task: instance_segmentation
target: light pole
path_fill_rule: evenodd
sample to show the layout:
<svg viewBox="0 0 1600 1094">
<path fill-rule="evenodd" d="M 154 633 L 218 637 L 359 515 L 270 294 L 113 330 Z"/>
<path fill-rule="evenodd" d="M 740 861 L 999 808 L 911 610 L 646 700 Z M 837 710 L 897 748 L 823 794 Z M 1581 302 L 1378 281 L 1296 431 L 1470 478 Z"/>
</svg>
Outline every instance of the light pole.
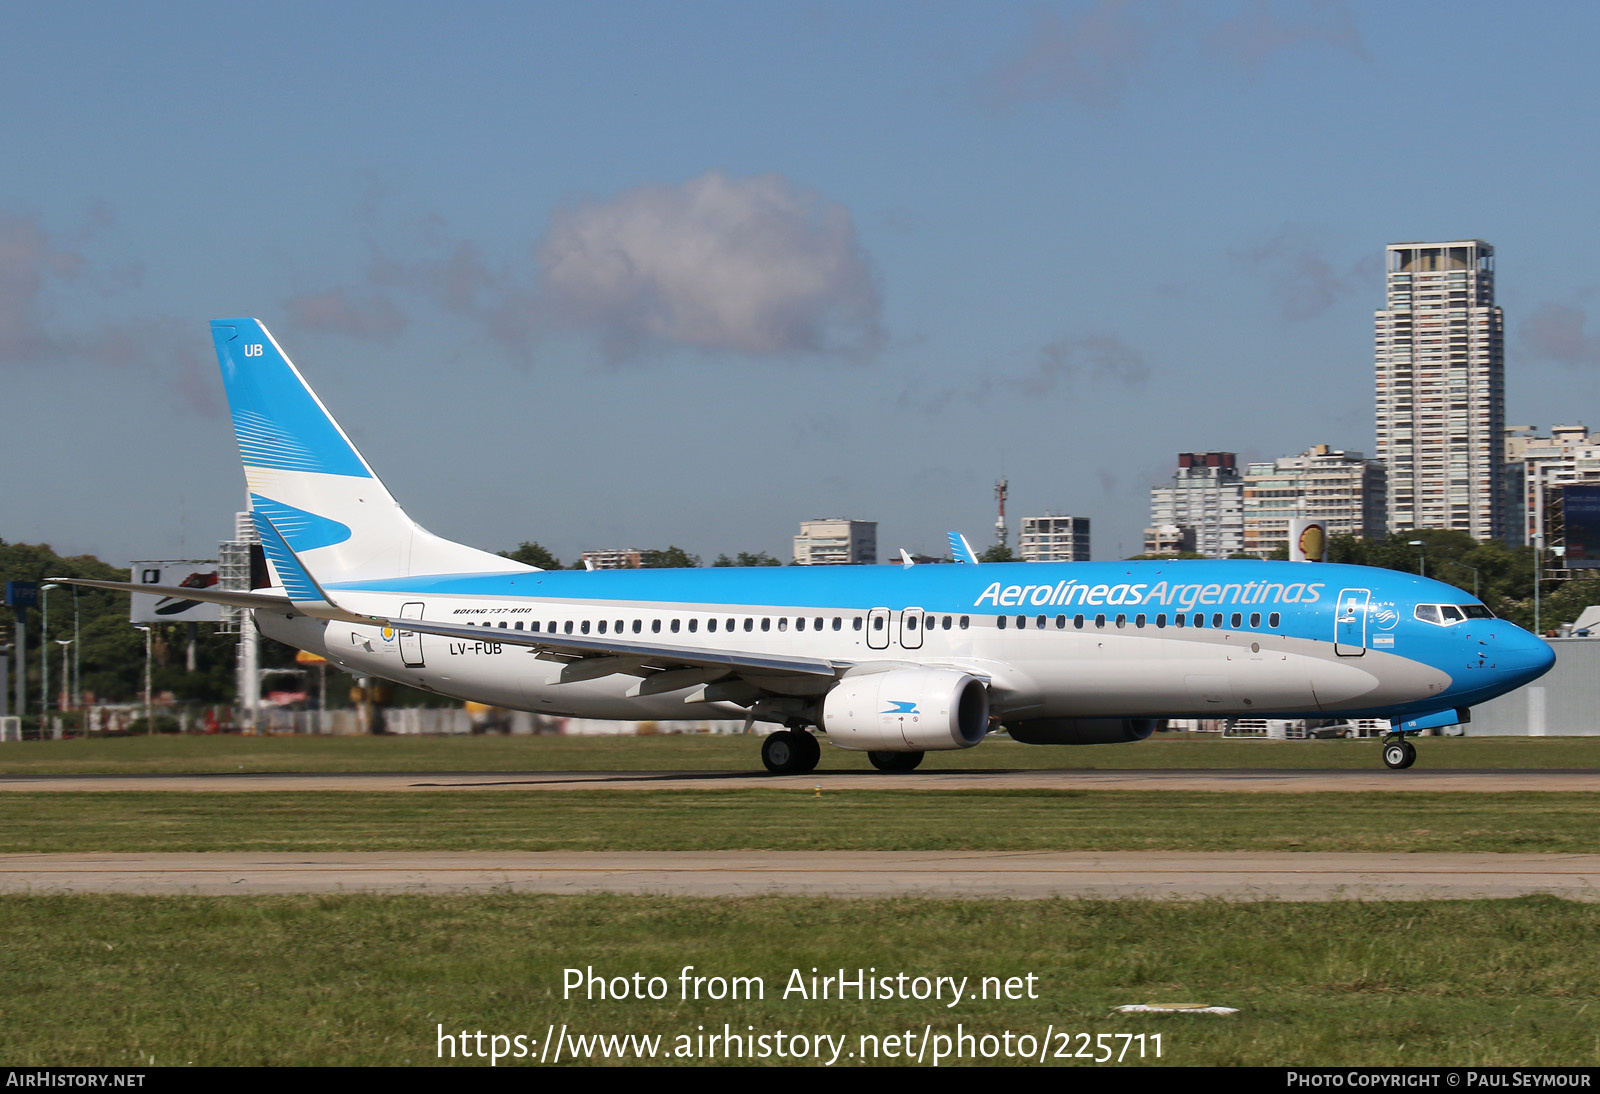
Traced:
<svg viewBox="0 0 1600 1094">
<path fill-rule="evenodd" d="M 1533 633 L 1536 635 L 1540 634 L 1540 581 L 1542 562 L 1543 536 L 1538 534 L 1535 538 L 1533 597 L 1534 605 L 1534 626 Z"/>
<path fill-rule="evenodd" d="M 67 699 L 65 703 L 58 702 L 58 709 L 65 711 L 73 707 L 71 695 L 71 684 L 72 676 L 68 659 L 68 648 L 74 645 L 74 639 L 56 639 L 57 643 L 62 647 L 62 664 L 63 696 Z"/>
<path fill-rule="evenodd" d="M 40 641 L 42 670 L 40 715 L 41 719 L 41 735 L 44 720 L 48 718 L 49 704 L 49 662 L 47 654 L 48 644 L 48 593 L 60 587 L 53 583 L 47 583 L 40 586 L 41 592 L 41 606 L 42 620 Z"/>
<path fill-rule="evenodd" d="M 1425 541 L 1421 540 L 1410 540 L 1409 545 L 1419 547 L 1419 576 L 1426 577 L 1425 550 Z"/>
<path fill-rule="evenodd" d="M 145 632 L 146 658 L 144 681 L 145 713 L 147 734 L 153 734 L 152 696 L 151 691 L 152 628 L 149 624 L 134 624 L 135 628 Z"/>
<path fill-rule="evenodd" d="M 73 669 L 70 689 L 72 706 L 74 710 L 81 708 L 81 644 L 78 586 L 72 586 L 74 615 L 73 650 Z"/>
<path fill-rule="evenodd" d="M 1447 564 L 1471 570 L 1474 574 L 1474 584 L 1473 591 L 1475 599 L 1481 600 L 1479 589 L 1479 578 L 1480 572 L 1478 568 L 1451 560 L 1445 560 Z"/>
</svg>

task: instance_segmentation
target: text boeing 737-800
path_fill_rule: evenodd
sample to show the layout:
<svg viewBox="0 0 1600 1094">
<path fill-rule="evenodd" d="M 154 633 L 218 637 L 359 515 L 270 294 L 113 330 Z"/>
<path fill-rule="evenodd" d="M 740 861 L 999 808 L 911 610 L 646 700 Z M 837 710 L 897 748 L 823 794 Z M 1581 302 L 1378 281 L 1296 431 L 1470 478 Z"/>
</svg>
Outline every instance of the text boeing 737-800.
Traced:
<svg viewBox="0 0 1600 1094">
<path fill-rule="evenodd" d="M 1286 562 L 1206 561 L 981 565 L 958 543 L 958 565 L 544 571 L 432 535 L 409 519 L 262 324 L 252 318 L 211 323 L 255 520 L 271 577 L 270 586 L 253 590 L 136 588 L 249 608 L 261 633 L 328 659 L 342 668 L 469 700 L 549 714 L 630 720 L 680 717 L 686 707 L 783 725 L 763 742 L 762 759 L 774 774 L 809 773 L 821 759 L 815 731 L 843 749 L 864 750 L 881 770 L 911 770 L 928 750 L 972 748 L 999 726 L 1029 744 L 1086 744 L 1141 740 L 1165 717 L 1384 717 L 1392 721 L 1382 754 L 1389 767 L 1408 767 L 1415 757 L 1409 734 L 1466 721 L 1468 708 L 1539 677 L 1554 662 L 1551 647 L 1444 583 L 1382 569 Z"/>
</svg>

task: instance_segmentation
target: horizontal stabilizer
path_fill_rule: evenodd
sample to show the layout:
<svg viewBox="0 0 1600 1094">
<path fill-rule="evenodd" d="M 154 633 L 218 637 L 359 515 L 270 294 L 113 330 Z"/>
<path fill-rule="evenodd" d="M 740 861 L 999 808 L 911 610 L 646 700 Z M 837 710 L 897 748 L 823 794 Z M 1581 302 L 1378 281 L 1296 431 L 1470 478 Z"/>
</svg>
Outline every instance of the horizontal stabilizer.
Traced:
<svg viewBox="0 0 1600 1094">
<path fill-rule="evenodd" d="M 283 611 L 294 607 L 287 597 L 279 593 L 257 591 L 227 590 L 215 588 L 193 588 L 74 578 L 53 577 L 46 580 L 54 583 L 156 596 L 169 596 L 242 608 Z"/>
</svg>

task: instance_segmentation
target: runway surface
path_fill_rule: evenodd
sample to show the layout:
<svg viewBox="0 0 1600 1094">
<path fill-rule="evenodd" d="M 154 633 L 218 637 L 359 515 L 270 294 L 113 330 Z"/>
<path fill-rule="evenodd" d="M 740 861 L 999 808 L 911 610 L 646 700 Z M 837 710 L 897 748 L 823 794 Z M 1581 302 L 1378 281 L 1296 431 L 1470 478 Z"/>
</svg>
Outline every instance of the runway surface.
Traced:
<svg viewBox="0 0 1600 1094">
<path fill-rule="evenodd" d="M 767 789 L 820 786 L 824 791 L 873 789 L 922 790 L 982 789 L 1147 790 L 1301 793 L 1330 792 L 1600 792 L 1600 770 L 1378 770 L 995 770 L 931 771 L 892 775 L 858 771 L 779 777 L 752 771 L 397 773 L 267 773 L 163 775 L 0 775 L 0 792 L 186 791 L 191 792 L 335 791 L 434 792 L 602 790 Z"/>
<path fill-rule="evenodd" d="M 798 852 L 737 852 L 264 853 L 0 854 L 0 893 L 44 892 L 220 895 L 306 893 L 477 893 L 501 891 L 556 894 L 604 892 L 712 897 L 793 894 L 858 898 L 899 896 L 1045 898 L 1049 897 L 1314 901 L 1503 898 L 1542 892 L 1585 901 L 1600 899 L 1600 855 L 1188 853 Z"/>
</svg>

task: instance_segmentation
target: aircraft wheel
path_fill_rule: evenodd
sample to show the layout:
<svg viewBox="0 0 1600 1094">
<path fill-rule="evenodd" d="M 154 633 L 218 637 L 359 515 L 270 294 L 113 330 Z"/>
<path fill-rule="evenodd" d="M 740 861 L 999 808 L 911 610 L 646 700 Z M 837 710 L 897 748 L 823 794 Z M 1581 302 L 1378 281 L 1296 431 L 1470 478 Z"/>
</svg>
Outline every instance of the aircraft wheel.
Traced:
<svg viewBox="0 0 1600 1094">
<path fill-rule="evenodd" d="M 1382 754 L 1383 761 L 1388 768 L 1397 770 L 1409 767 L 1415 761 L 1415 748 L 1401 738 L 1385 743 Z"/>
<path fill-rule="evenodd" d="M 918 751 L 910 752 L 868 751 L 868 759 L 876 769 L 884 773 L 897 773 L 914 771 L 924 759 L 924 752 Z"/>
<path fill-rule="evenodd" d="M 1401 765 L 1402 768 L 1408 768 L 1413 765 L 1417 757 L 1417 751 L 1414 745 L 1408 741 L 1403 742 L 1406 754 L 1404 762 Z"/>
<path fill-rule="evenodd" d="M 806 774 L 813 769 L 820 758 L 820 748 L 810 736 L 802 731 L 784 730 L 770 735 L 764 740 L 762 748 L 762 759 L 769 772 L 778 775 Z"/>
</svg>

